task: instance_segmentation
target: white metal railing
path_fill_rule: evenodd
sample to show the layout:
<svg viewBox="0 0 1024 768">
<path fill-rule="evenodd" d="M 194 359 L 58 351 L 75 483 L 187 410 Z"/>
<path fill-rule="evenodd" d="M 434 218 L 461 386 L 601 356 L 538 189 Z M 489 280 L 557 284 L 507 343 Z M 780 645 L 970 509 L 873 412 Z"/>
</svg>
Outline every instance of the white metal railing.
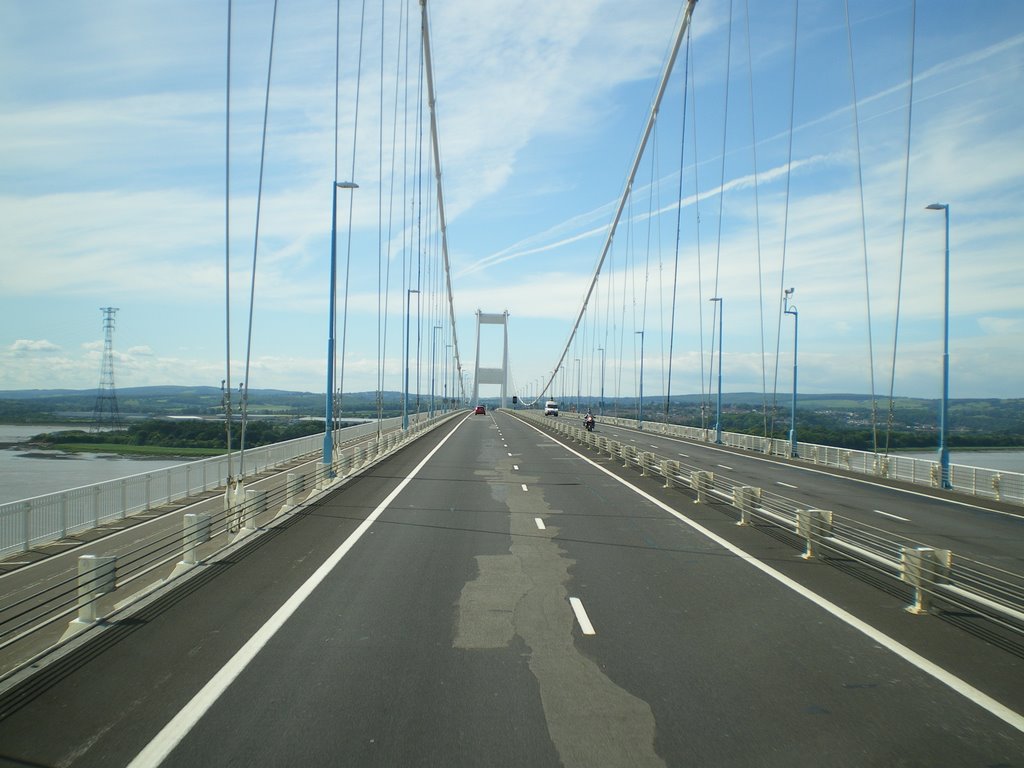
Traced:
<svg viewBox="0 0 1024 768">
<path fill-rule="evenodd" d="M 39 496 L 0 504 L 0 557 L 48 543 L 126 516 L 140 513 L 159 505 L 223 487 L 228 474 L 228 457 L 224 455 L 177 465 L 167 468 Z M 279 443 L 247 449 L 245 455 L 244 478 L 251 476 L 299 458 L 322 451 L 324 437 L 322 433 Z M 374 421 L 337 430 L 335 441 L 340 445 L 378 432 L 378 422 Z M 400 427 L 401 418 L 382 420 L 379 425 L 383 433 Z M 409 415 L 411 423 L 428 419 L 426 414 Z M 239 458 L 237 452 L 233 458 L 233 469 L 238 472 Z"/>
<path fill-rule="evenodd" d="M 58 566 L 53 579 L 31 581 L 12 588 L 0 606 L 0 681 L 27 663 L 58 636 L 52 632 L 48 638 L 38 633 L 77 613 L 59 643 L 115 613 L 156 586 L 169 583 L 198 564 L 209 561 L 244 536 L 251 535 L 280 516 L 301 509 L 305 503 L 339 487 L 342 483 L 464 412 L 460 410 L 410 417 L 409 430 L 400 429 L 400 419 L 383 421 L 379 434 L 376 422 L 337 431 L 334 454 L 329 465 L 319 460 L 323 434 L 266 447 L 254 460 L 249 485 L 242 494 L 230 494 L 196 503 L 169 515 L 157 526 L 143 526 L 126 547 L 108 548 L 101 537 L 91 544 L 93 551 Z M 142 581 L 174 564 L 169 576 L 146 587 Z M 265 472 L 257 481 L 251 478 L 258 468 L 286 462 L 277 472 Z M 191 462 L 188 466 L 192 475 L 203 462 Z"/>
<path fill-rule="evenodd" d="M 941 483 L 941 467 L 937 460 L 888 455 L 830 446 L 797 442 L 797 460 L 814 465 L 836 468 L 856 473 L 938 488 Z M 963 465 L 953 464 L 950 468 L 950 480 L 955 491 L 1013 504 L 1024 505 L 1024 474 Z M 790 457 L 790 441 L 738 433 L 722 432 L 722 445 L 767 455 Z M 714 443 L 715 430 L 671 424 L 655 421 L 642 421 L 642 429 L 647 432 L 707 443 Z M 638 420 L 603 416 L 599 422 L 626 428 L 635 428 Z M 573 419 L 577 414 L 569 415 Z"/>
</svg>

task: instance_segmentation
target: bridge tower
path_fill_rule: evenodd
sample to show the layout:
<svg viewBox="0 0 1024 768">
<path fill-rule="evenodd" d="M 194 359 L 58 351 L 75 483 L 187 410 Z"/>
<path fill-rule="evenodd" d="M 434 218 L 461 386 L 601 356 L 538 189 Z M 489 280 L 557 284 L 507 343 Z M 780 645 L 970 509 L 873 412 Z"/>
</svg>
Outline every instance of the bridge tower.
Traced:
<svg viewBox="0 0 1024 768">
<path fill-rule="evenodd" d="M 497 384 L 501 386 L 500 407 L 505 408 L 507 404 L 508 374 L 508 339 L 507 322 L 509 314 L 507 310 L 500 314 L 487 313 L 477 310 L 476 314 L 477 318 L 476 355 L 472 404 L 476 405 L 479 401 L 479 390 L 480 384 Z M 480 335 L 481 325 L 492 324 L 502 325 L 504 329 L 502 363 L 500 368 L 486 368 L 480 366 Z"/>
<path fill-rule="evenodd" d="M 103 312 L 104 344 L 100 380 L 93 412 L 93 431 L 97 431 L 101 428 L 106 427 L 117 429 L 122 427 L 118 406 L 114 382 L 112 338 L 115 324 L 115 315 L 119 308 L 112 307 L 99 308 Z"/>
</svg>

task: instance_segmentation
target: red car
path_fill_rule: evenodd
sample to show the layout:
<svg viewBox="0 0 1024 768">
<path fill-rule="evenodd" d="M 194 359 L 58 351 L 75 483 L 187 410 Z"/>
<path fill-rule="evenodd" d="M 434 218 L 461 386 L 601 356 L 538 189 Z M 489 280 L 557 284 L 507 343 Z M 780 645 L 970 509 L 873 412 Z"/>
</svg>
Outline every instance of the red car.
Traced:
<svg viewBox="0 0 1024 768">
<path fill-rule="evenodd" d="M 480 404 L 475 407 L 474 415 L 486 414 L 486 410 L 484 405 Z"/>
</svg>

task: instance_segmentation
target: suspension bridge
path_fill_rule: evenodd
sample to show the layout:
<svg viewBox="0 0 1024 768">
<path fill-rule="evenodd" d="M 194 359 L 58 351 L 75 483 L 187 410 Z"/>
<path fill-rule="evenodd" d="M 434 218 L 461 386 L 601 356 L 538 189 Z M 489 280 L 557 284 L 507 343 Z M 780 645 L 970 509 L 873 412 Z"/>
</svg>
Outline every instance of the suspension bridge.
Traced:
<svg viewBox="0 0 1024 768">
<path fill-rule="evenodd" d="M 949 202 L 910 203 L 917 10 L 905 16 L 906 79 L 887 180 L 900 214 L 883 222 L 894 243 L 881 270 L 869 247 L 869 219 L 881 215 L 865 196 L 856 63 L 861 60 L 846 3 L 837 19 L 850 99 L 844 156 L 858 185 L 854 190 L 847 259 L 816 275 L 802 194 L 820 211 L 835 190 L 811 190 L 795 171 L 825 160 L 793 155 L 797 116 L 802 5 L 793 3 L 791 77 L 780 140 L 758 128 L 749 8 L 737 2 L 712 6 L 727 38 L 721 134 L 713 150 L 696 139 L 703 3 L 683 2 L 656 48 L 665 52 L 625 168 L 585 275 L 540 274 L 533 301 L 572 297 L 563 327 L 532 322 L 530 306 L 475 306 L 476 329 L 458 325 L 466 306 L 499 294 L 461 290 L 469 275 L 538 246 L 530 241 L 470 263 L 456 258 L 459 222 L 446 205 L 444 82 L 435 70 L 435 33 L 425 0 L 359 10 L 358 37 L 344 37 L 340 2 L 336 14 L 333 134 L 323 436 L 246 449 L 247 387 L 261 375 L 254 357 L 263 198 L 256 197 L 243 363 L 234 358 L 232 208 L 232 6 L 228 4 L 225 230 L 225 424 L 242 432 L 242 451 L 180 467 L 0 506 L 0 763 L 12 765 L 851 765 L 1015 765 L 1024 753 L 1024 477 L 948 463 L 944 385 L 935 458 L 909 460 L 890 451 L 899 365 L 916 367 L 920 350 L 901 352 L 900 321 L 907 245 L 925 228 L 927 247 L 946 257 L 924 282 L 945 286 L 945 310 L 934 324 L 944 348 L 927 347 L 936 379 L 948 384 Z M 801 280 L 842 284 L 845 345 L 872 405 L 870 448 L 859 452 L 800 440 L 797 406 L 798 338 L 814 342 L 828 305 L 804 302 Z M 732 431 L 722 423 L 722 390 L 760 392 L 759 435 Z M 264 184 L 278 19 L 276 2 L 269 22 L 257 189 Z M 377 395 L 377 419 L 342 430 L 347 394 L 368 370 Z M 673 396 L 699 391 L 703 422 L 685 426 L 670 419 Z M 372 166 L 361 165 L 359 109 L 376 115 Z M 727 179 L 737 131 L 753 165 L 751 174 Z M 359 232 L 357 198 L 375 192 L 375 232 Z M 595 432 L 564 407 L 572 399 L 599 412 Z M 636 413 L 604 414 L 605 397 L 635 397 Z M 343 40 L 357 40 L 354 77 L 343 76 Z M 383 394 L 402 391 L 401 416 L 385 414 Z M 743 217 L 750 243 L 722 223 Z M 548 399 L 563 400 L 560 415 L 544 415 Z M 466 408 L 493 396 L 498 409 Z"/>
</svg>

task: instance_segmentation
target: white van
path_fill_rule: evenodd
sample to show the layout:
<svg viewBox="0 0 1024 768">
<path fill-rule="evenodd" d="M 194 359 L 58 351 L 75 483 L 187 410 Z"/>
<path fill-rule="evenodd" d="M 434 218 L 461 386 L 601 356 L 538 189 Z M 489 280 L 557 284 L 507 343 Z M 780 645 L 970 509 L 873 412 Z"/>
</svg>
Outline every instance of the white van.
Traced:
<svg viewBox="0 0 1024 768">
<path fill-rule="evenodd" d="M 557 402 L 553 400 L 548 400 L 545 405 L 544 415 L 559 416 L 559 411 Z"/>
</svg>

